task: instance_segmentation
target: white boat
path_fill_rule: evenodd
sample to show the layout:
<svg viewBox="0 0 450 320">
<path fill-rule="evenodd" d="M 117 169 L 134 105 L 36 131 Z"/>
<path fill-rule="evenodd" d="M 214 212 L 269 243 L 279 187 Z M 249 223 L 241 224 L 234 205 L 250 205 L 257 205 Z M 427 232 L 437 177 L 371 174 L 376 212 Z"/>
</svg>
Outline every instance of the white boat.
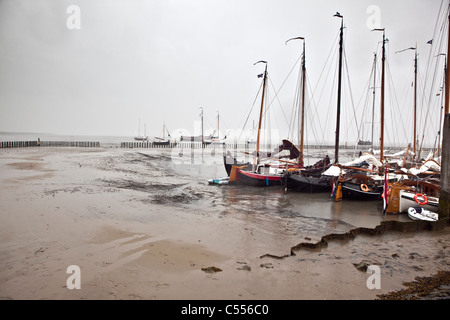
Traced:
<svg viewBox="0 0 450 320">
<path fill-rule="evenodd" d="M 140 133 L 140 120 L 139 118 L 138 132 L 138 136 L 136 136 L 135 135 L 134 140 L 138 141 L 142 141 L 144 142 L 148 141 L 148 137 L 146 133 L 146 124 L 144 124 L 144 133 L 143 137 Z"/>
<path fill-rule="evenodd" d="M 408 210 L 408 216 L 413 220 L 435 221 L 439 220 L 438 219 L 438 214 L 422 208 L 420 207 L 410 207 Z"/>
<path fill-rule="evenodd" d="M 229 179 L 228 175 L 227 177 L 217 178 L 209 179 L 208 182 L 210 184 L 224 185 L 228 184 L 229 180 Z"/>
<path fill-rule="evenodd" d="M 428 211 L 437 213 L 439 205 L 439 198 L 425 195 L 406 190 L 400 190 L 399 203 L 399 212 L 408 212 L 408 208 L 413 207 L 419 207 Z"/>
<path fill-rule="evenodd" d="M 163 123 L 163 133 L 162 138 L 160 137 L 154 137 L 154 139 L 152 143 L 155 146 L 166 146 L 170 145 L 170 132 L 168 130 L 165 125 L 165 123 Z M 166 140 L 165 133 L 167 130 L 168 136 L 169 138 L 167 139 Z"/>
</svg>

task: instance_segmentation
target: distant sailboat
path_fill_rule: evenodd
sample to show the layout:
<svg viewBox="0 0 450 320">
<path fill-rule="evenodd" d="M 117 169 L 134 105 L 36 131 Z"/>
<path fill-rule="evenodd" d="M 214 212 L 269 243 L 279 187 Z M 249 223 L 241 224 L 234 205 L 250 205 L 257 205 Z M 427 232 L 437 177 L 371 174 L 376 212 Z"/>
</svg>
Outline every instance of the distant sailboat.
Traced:
<svg viewBox="0 0 450 320">
<path fill-rule="evenodd" d="M 136 136 L 135 135 L 134 140 L 139 141 L 148 141 L 148 136 L 146 134 L 146 126 L 144 123 L 144 135 L 141 135 L 140 132 L 140 120 L 139 118 L 138 131 L 138 136 Z"/>
<path fill-rule="evenodd" d="M 169 131 L 166 128 L 165 123 L 163 123 L 163 135 L 161 139 L 161 137 L 157 137 L 153 138 L 155 139 L 152 143 L 153 145 L 160 146 L 165 146 L 170 144 L 170 138 L 169 138 L 166 140 L 165 136 L 166 130 L 167 130 L 168 136 L 169 137 L 170 137 L 170 135 Z"/>
<path fill-rule="evenodd" d="M 217 144 L 224 145 L 226 142 L 227 136 L 225 135 L 221 140 L 220 137 L 220 124 L 219 115 L 219 111 L 217 111 L 217 136 L 211 138 L 211 143 L 213 144 Z"/>
<path fill-rule="evenodd" d="M 213 137 L 212 135 L 206 136 L 204 134 L 203 112 L 203 107 L 200 107 L 201 111 L 200 115 L 201 121 L 201 135 L 197 136 L 183 136 L 183 134 L 180 138 L 180 141 L 185 142 L 200 142 L 204 145 L 206 145 L 211 144 L 211 140 Z"/>
</svg>

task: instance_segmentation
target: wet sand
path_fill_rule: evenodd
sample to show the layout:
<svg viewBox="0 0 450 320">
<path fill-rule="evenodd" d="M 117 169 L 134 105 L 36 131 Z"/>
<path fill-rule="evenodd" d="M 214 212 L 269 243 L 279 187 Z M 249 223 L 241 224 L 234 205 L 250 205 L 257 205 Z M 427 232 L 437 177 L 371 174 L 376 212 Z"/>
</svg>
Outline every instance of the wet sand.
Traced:
<svg viewBox="0 0 450 320">
<path fill-rule="evenodd" d="M 0 149 L 0 299 L 7 299 L 226 299 L 306 299 L 377 299 L 381 295 L 404 289 L 404 282 L 450 270 L 450 230 L 406 232 L 389 231 L 379 235 L 360 234 L 350 239 L 329 241 L 325 247 L 295 249 L 299 243 L 318 243 L 326 234 L 343 234 L 359 227 L 374 228 L 383 221 L 410 221 L 405 215 L 383 216 L 379 204 L 367 203 L 331 202 L 328 195 L 285 194 L 280 190 L 207 185 L 207 179 L 226 175 L 220 152 L 201 155 L 178 150 L 159 150 L 55 148 Z M 68 278 L 67 268 L 76 264 L 81 270 L 81 289 L 70 290 L 65 283 Z M 375 264 L 380 267 L 381 289 L 369 289 L 366 284 L 370 275 L 363 267 Z"/>
</svg>

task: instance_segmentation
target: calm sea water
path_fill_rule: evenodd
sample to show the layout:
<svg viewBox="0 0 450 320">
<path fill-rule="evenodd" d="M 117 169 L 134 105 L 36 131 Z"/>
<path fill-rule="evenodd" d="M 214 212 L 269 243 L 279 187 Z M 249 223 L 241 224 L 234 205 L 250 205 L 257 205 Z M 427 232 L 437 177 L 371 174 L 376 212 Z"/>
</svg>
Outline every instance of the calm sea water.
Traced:
<svg viewBox="0 0 450 320">
<path fill-rule="evenodd" d="M 131 136 L 104 136 L 82 135 L 61 135 L 49 133 L 41 133 L 19 132 L 0 132 L 0 141 L 35 141 L 39 139 L 42 141 L 86 141 L 99 142 L 105 144 L 116 144 L 120 145 L 121 142 L 127 142 L 134 141 L 134 138 Z"/>
<path fill-rule="evenodd" d="M 106 148 L 115 147 L 120 147 L 121 142 L 135 142 L 134 137 L 132 136 L 115 136 L 93 135 L 63 135 L 48 133 L 16 132 L 0 132 L 0 141 L 36 141 L 39 139 L 42 141 L 82 141 L 99 142 L 101 146 Z M 334 150 L 330 149 L 326 150 L 323 149 L 305 148 L 305 165 L 310 165 L 323 158 L 327 153 L 330 158 L 334 159 Z M 353 158 L 359 150 L 353 149 L 347 149 L 339 151 L 341 161 L 347 161 Z M 222 145 L 214 145 L 216 146 L 211 146 L 207 149 L 212 149 L 215 151 L 206 151 L 206 155 L 209 152 L 222 154 L 224 149 Z M 245 158 L 244 152 L 250 152 L 254 151 L 254 145 L 249 145 L 247 150 L 239 150 L 238 154 L 242 154 Z M 178 144 L 177 148 L 181 148 L 183 153 L 189 154 L 192 152 Z M 278 145 L 274 143 L 264 150 L 274 150 Z M 242 141 L 240 145 L 245 146 L 245 141 Z"/>
<path fill-rule="evenodd" d="M 120 143 L 134 141 L 134 137 L 118 136 L 96 136 L 62 135 L 35 133 L 10 133 L 0 132 L 0 141 L 35 141 L 39 138 L 42 141 L 99 141 L 103 149 L 108 147 L 108 155 L 113 153 L 115 161 L 122 159 L 127 171 L 130 163 L 140 165 L 136 169 L 136 181 L 142 178 L 142 173 L 148 173 L 148 164 L 160 163 L 155 168 L 168 168 L 167 174 L 163 175 L 165 184 L 168 179 L 174 179 L 174 184 L 179 184 L 181 179 L 187 186 L 182 190 L 174 189 L 174 195 L 164 192 L 164 199 L 171 196 L 175 199 L 190 197 L 194 194 L 202 195 L 192 204 L 197 207 L 209 210 L 213 207 L 224 214 L 236 212 L 286 218 L 292 219 L 293 228 L 319 236 L 334 231 L 347 231 L 356 226 L 374 227 L 384 220 L 392 220 L 405 219 L 404 215 L 390 216 L 382 216 L 382 202 L 374 202 L 346 201 L 338 203 L 331 200 L 329 194 L 312 194 L 289 192 L 285 194 L 282 188 L 275 187 L 269 188 L 262 188 L 235 186 L 208 186 L 208 179 L 226 176 L 223 160 L 223 155 L 226 149 L 219 145 L 203 149 L 195 149 L 179 145 L 172 149 L 134 148 L 120 148 Z M 305 150 L 305 164 L 312 164 L 321 159 L 327 154 L 333 159 L 334 149 L 312 149 Z M 356 150 L 340 150 L 340 161 L 347 161 L 353 158 Z M 249 160 L 244 151 L 239 149 L 236 153 L 239 160 Z"/>
</svg>

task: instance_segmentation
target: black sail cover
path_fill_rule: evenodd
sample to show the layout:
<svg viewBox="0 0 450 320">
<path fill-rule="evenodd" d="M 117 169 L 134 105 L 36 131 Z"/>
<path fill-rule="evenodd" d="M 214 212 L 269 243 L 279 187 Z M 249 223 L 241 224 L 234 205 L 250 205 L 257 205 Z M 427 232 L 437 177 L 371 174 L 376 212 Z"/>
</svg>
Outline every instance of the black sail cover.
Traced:
<svg viewBox="0 0 450 320">
<path fill-rule="evenodd" d="M 271 155 L 274 156 L 284 150 L 290 151 L 289 152 L 289 159 L 297 159 L 300 157 L 301 153 L 299 149 L 290 141 L 286 139 L 284 139 L 283 138 L 282 143 L 279 147 L 275 149 L 273 154 Z"/>
</svg>

